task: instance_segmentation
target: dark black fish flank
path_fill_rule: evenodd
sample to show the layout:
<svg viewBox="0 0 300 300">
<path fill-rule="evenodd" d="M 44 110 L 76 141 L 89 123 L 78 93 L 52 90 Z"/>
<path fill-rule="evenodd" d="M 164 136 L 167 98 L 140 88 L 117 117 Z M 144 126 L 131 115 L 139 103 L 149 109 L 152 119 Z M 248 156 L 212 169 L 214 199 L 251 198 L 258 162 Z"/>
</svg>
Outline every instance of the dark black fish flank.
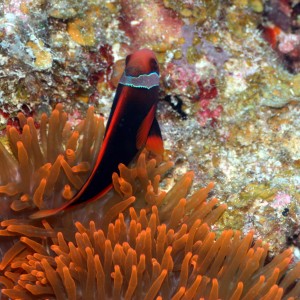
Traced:
<svg viewBox="0 0 300 300">
<path fill-rule="evenodd" d="M 99 153 L 94 167 L 87 181 L 72 199 L 61 207 L 48 210 L 40 211 L 32 215 L 31 218 L 42 218 L 53 215 L 71 206 L 100 198 L 112 185 L 112 173 L 118 171 L 118 165 L 121 163 L 128 165 L 147 143 L 154 149 L 162 149 L 162 144 L 161 135 L 158 123 L 155 118 L 156 108 L 158 100 L 159 80 L 158 65 L 153 52 L 144 48 L 127 57 L 125 71 L 117 88 L 107 125 L 102 147 Z"/>
</svg>

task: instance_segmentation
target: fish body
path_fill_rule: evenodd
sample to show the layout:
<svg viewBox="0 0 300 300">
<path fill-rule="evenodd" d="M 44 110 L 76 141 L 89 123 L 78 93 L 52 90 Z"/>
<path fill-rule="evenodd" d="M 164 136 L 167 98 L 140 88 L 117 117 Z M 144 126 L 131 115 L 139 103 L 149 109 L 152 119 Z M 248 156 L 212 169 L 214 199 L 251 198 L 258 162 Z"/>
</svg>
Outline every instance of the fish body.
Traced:
<svg viewBox="0 0 300 300">
<path fill-rule="evenodd" d="M 94 167 L 87 181 L 72 199 L 62 206 L 54 209 L 39 211 L 31 215 L 31 219 L 44 218 L 53 215 L 67 208 L 77 204 L 98 199 L 110 189 L 112 185 L 112 176 L 113 172 L 117 172 L 119 163 L 128 165 L 132 160 L 146 144 L 150 150 L 158 153 L 162 153 L 163 147 L 161 135 L 158 123 L 155 116 L 158 101 L 159 83 L 159 70 L 157 61 L 153 52 L 147 49 L 142 49 L 127 56 L 125 70 L 119 82 L 108 120 L 102 146 L 100 150 Z"/>
</svg>

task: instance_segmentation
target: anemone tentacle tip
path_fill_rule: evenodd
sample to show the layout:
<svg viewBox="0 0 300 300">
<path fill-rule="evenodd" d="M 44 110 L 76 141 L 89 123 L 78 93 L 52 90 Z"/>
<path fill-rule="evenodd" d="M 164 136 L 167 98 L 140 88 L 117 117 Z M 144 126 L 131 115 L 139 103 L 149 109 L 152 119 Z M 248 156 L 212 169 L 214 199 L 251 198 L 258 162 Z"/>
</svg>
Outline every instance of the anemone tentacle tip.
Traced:
<svg viewBox="0 0 300 300">
<path fill-rule="evenodd" d="M 62 105 L 58 105 L 49 118 L 43 114 L 39 132 L 32 125 L 32 120 L 19 115 L 24 131 L 19 133 L 11 127 L 7 131 L 11 151 L 0 145 L 0 162 L 6 166 L 0 178 L 5 184 L 0 189 L 6 196 L 0 199 L 0 207 L 6 207 L 9 198 L 20 211 L 10 211 L 10 219 L 1 221 L 1 233 L 9 242 L 0 244 L 1 252 L 5 253 L 0 264 L 0 282 L 3 298 L 20 299 L 97 299 L 101 298 L 132 299 L 251 299 L 298 299 L 300 287 L 300 262 L 288 271 L 292 258 L 292 250 L 288 249 L 266 263 L 268 247 L 259 240 L 253 243 L 253 233 L 252 229 L 244 238 L 239 231 L 225 230 L 218 236 L 209 228 L 216 222 L 226 209 L 227 204 L 219 204 L 217 199 L 207 199 L 214 184 L 210 183 L 205 187 L 189 195 L 194 175 L 189 171 L 168 192 L 160 191 L 159 182 L 164 174 L 174 165 L 170 162 L 161 162 L 148 158 L 147 152 L 142 152 L 135 165 L 130 167 L 120 164 L 119 171 L 112 176 L 113 188 L 103 199 L 85 205 L 46 220 L 33 220 L 43 216 L 46 210 L 60 206 L 58 202 L 68 201 L 68 196 L 62 197 L 63 193 L 75 192 L 77 184 L 87 178 L 89 169 L 95 162 L 95 155 L 102 143 L 95 137 L 104 133 L 103 119 L 94 115 L 93 109 L 89 109 L 86 119 L 73 129 L 68 123 Z M 84 129 L 90 127 L 93 134 Z M 9 173 L 13 166 L 14 173 Z"/>
</svg>

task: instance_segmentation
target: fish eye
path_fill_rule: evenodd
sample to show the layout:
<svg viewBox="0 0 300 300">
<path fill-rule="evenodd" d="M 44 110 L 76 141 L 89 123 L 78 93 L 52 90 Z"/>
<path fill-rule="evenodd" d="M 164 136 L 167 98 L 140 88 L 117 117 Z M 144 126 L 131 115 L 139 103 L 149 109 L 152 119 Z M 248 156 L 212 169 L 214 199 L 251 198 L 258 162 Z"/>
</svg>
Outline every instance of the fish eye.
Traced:
<svg viewBox="0 0 300 300">
<path fill-rule="evenodd" d="M 157 62 L 154 58 L 151 58 L 150 61 L 150 66 L 151 70 L 157 72 L 157 73 L 159 72 L 159 68 Z"/>
<path fill-rule="evenodd" d="M 131 66 L 127 66 L 125 70 L 126 74 L 126 75 L 133 76 L 139 76 L 141 73 L 141 69 L 139 67 Z"/>
<path fill-rule="evenodd" d="M 131 57 L 131 55 L 127 55 L 125 62 L 125 65 L 127 65 Z"/>
</svg>

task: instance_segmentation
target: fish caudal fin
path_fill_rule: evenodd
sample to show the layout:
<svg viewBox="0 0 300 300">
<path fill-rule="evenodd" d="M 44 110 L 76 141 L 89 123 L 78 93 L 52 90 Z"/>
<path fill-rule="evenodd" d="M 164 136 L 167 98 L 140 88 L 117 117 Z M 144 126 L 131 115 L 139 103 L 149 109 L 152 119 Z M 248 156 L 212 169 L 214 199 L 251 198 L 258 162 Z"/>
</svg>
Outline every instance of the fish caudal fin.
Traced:
<svg viewBox="0 0 300 300">
<path fill-rule="evenodd" d="M 84 197 L 84 190 L 81 190 L 75 197 L 68 202 L 57 208 L 45 210 L 41 210 L 34 213 L 29 216 L 30 219 L 41 219 L 53 216 L 65 210 L 75 207 L 75 205 L 82 203 L 80 200 L 83 195 Z M 103 196 L 112 188 L 112 184 L 110 184 L 105 188 L 100 191 L 102 192 L 100 192 L 93 197 L 88 200 L 84 201 L 85 204 L 99 199 Z"/>
<path fill-rule="evenodd" d="M 58 208 L 46 210 L 41 210 L 34 213 L 29 216 L 30 219 L 41 219 L 45 218 L 50 217 L 57 214 L 62 211 L 68 206 L 66 205 L 63 206 Z"/>
</svg>

